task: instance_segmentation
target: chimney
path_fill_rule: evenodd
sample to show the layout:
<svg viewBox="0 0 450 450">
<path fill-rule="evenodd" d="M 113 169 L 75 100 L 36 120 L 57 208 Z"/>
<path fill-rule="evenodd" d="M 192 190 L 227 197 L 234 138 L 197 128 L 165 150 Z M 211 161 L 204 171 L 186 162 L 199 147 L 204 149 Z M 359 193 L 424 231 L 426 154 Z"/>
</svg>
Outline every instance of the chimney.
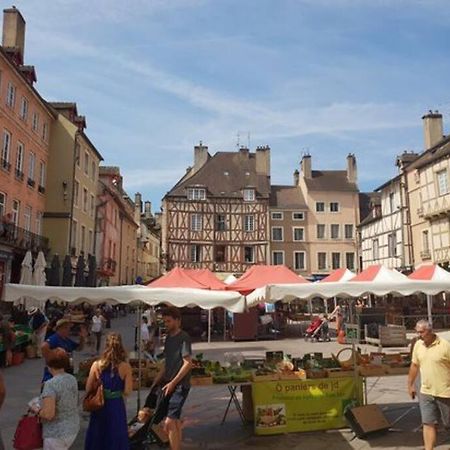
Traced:
<svg viewBox="0 0 450 450">
<path fill-rule="evenodd" d="M 299 171 L 296 169 L 293 174 L 293 180 L 294 186 L 298 186 L 299 184 Z"/>
<path fill-rule="evenodd" d="M 2 46 L 5 48 L 14 48 L 19 54 L 20 64 L 23 64 L 24 58 L 25 34 L 25 21 L 19 10 L 14 6 L 3 10 L 3 25 Z"/>
<path fill-rule="evenodd" d="M 194 171 L 198 171 L 208 160 L 209 156 L 208 149 L 208 147 L 203 145 L 201 140 L 199 144 L 199 145 L 195 146 L 194 149 L 194 168 L 193 166 Z"/>
<path fill-rule="evenodd" d="M 151 218 L 151 206 L 152 206 L 150 201 L 145 201 L 144 212 L 144 217 L 147 219 Z"/>
<path fill-rule="evenodd" d="M 250 157 L 249 156 L 249 149 L 247 147 L 243 146 L 242 145 L 239 149 L 239 154 L 246 158 Z"/>
<path fill-rule="evenodd" d="M 305 178 L 311 179 L 312 177 L 312 166 L 311 155 L 307 154 L 304 154 L 301 161 L 301 168 L 302 176 Z"/>
<path fill-rule="evenodd" d="M 270 177 L 271 168 L 270 167 L 270 148 L 267 144 L 266 146 L 258 146 L 256 149 L 256 173 L 259 175 L 264 175 Z"/>
<path fill-rule="evenodd" d="M 355 155 L 350 153 L 347 157 L 347 178 L 350 183 L 357 183 L 357 166 L 356 159 Z"/>
<path fill-rule="evenodd" d="M 437 111 L 430 111 L 422 117 L 424 130 L 424 140 L 425 150 L 429 149 L 435 145 L 443 139 L 443 120 L 442 115 Z"/>
<path fill-rule="evenodd" d="M 142 212 L 142 196 L 139 192 L 135 194 L 135 206 L 139 213 L 140 215 Z"/>
</svg>

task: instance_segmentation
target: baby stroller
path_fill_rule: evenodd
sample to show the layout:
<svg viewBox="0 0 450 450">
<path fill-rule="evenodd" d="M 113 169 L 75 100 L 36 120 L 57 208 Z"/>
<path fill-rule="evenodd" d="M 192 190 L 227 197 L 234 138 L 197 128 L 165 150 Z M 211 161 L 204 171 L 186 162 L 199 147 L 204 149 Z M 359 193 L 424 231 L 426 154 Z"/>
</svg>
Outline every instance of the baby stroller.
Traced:
<svg viewBox="0 0 450 450">
<path fill-rule="evenodd" d="M 142 450 L 149 449 L 154 443 L 160 447 L 166 447 L 168 444 L 167 436 L 159 429 L 155 426 L 159 424 L 165 418 L 164 403 L 164 394 L 160 387 L 154 387 L 148 395 L 144 405 L 144 409 L 147 408 L 153 411 L 153 413 L 149 419 L 144 423 L 139 424 L 139 415 L 136 416 L 128 423 L 129 429 L 137 425 L 140 427 L 129 437 L 130 450 Z"/>
<path fill-rule="evenodd" d="M 317 342 L 320 340 L 324 342 L 330 342 L 331 340 L 329 336 L 329 330 L 328 319 L 321 317 L 316 317 L 311 323 L 308 327 L 305 332 L 305 342 L 309 339 L 313 342 Z"/>
</svg>

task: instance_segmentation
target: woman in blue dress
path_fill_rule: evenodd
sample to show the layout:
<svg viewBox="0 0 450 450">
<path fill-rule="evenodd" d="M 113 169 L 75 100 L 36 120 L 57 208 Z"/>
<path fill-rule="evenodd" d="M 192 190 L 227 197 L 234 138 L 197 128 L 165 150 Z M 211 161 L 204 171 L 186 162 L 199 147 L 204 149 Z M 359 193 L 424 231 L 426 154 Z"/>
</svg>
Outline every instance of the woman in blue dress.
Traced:
<svg viewBox="0 0 450 450">
<path fill-rule="evenodd" d="M 86 386 L 86 392 L 92 389 L 100 379 L 103 385 L 105 404 L 100 410 L 91 413 L 89 425 L 86 436 L 85 450 L 129 450 L 129 444 L 126 411 L 124 398 L 132 391 L 132 372 L 131 367 L 127 361 L 127 356 L 123 346 L 120 334 L 112 333 L 107 338 L 105 351 L 100 359 L 94 363 L 91 369 Z"/>
</svg>

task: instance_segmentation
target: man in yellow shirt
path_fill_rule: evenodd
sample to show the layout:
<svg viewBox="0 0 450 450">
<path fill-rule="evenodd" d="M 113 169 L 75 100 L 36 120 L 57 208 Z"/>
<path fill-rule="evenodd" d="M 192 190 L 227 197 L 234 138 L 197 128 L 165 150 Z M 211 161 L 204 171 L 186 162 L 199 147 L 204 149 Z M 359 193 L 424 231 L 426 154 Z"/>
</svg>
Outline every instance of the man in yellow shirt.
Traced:
<svg viewBox="0 0 450 450">
<path fill-rule="evenodd" d="M 416 396 L 415 381 L 420 370 L 421 382 L 419 401 L 422 419 L 425 450 L 431 450 L 435 447 L 437 432 L 437 426 L 441 421 L 446 429 L 450 429 L 450 343 L 433 333 L 431 324 L 426 321 L 422 320 L 417 322 L 416 329 L 419 339 L 414 346 L 408 378 L 408 391 L 413 400 Z"/>
</svg>

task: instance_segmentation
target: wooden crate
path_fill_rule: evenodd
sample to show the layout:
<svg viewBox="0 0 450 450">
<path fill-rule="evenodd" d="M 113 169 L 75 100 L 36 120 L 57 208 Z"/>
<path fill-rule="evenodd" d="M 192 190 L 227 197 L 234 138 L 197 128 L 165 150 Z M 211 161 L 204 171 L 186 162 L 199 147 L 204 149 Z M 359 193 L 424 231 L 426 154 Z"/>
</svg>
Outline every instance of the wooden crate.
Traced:
<svg viewBox="0 0 450 450">
<path fill-rule="evenodd" d="M 294 371 L 290 372 L 281 372 L 279 376 L 279 380 L 299 380 L 306 379 L 306 373 L 303 371 Z"/>
<path fill-rule="evenodd" d="M 327 373 L 327 377 L 332 378 L 338 378 L 350 376 L 354 375 L 352 370 L 343 370 L 339 368 L 327 368 L 329 369 L 325 369 Z"/>
<path fill-rule="evenodd" d="M 368 377 L 376 377 L 385 375 L 387 373 L 387 369 L 386 366 L 382 365 L 369 365 L 365 366 L 360 366 L 358 367 L 359 373 L 361 376 Z"/>
<path fill-rule="evenodd" d="M 204 376 L 200 377 L 191 377 L 191 379 L 190 381 L 192 386 L 202 386 L 211 385 L 213 384 L 213 380 L 212 376 Z"/>
<path fill-rule="evenodd" d="M 260 375 L 252 374 L 252 381 L 255 382 L 262 382 L 279 381 L 280 378 L 278 373 L 274 373 L 272 374 L 264 375 Z"/>
<path fill-rule="evenodd" d="M 386 347 L 390 346 L 395 347 L 404 347 L 408 345 L 408 342 L 406 334 L 406 327 L 397 325 L 386 325 L 388 326 L 379 325 L 378 332 L 378 338 L 374 338 L 366 337 L 365 339 L 367 343 L 377 345 L 382 347 Z M 366 335 L 367 337 L 367 330 Z"/>
<path fill-rule="evenodd" d="M 388 366 L 386 369 L 386 373 L 390 375 L 407 375 L 409 372 L 409 367 L 392 367 Z"/>
<path fill-rule="evenodd" d="M 321 370 L 308 370 L 310 369 L 306 370 L 307 379 L 314 379 L 327 378 L 327 372 L 325 369 Z"/>
</svg>

